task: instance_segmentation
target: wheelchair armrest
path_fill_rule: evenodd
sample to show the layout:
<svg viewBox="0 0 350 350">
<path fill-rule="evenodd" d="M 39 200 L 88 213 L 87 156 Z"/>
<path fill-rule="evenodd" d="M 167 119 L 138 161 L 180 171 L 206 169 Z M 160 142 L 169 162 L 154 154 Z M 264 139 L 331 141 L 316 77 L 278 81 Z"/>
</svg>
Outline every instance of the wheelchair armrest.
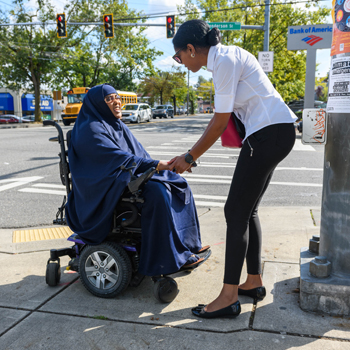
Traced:
<svg viewBox="0 0 350 350">
<path fill-rule="evenodd" d="M 152 167 L 149 169 L 139 177 L 136 179 L 129 182 L 128 187 L 129 191 L 133 194 L 137 193 L 142 186 L 147 183 L 152 176 L 153 176 L 156 171 L 157 170 L 153 167 Z"/>
</svg>

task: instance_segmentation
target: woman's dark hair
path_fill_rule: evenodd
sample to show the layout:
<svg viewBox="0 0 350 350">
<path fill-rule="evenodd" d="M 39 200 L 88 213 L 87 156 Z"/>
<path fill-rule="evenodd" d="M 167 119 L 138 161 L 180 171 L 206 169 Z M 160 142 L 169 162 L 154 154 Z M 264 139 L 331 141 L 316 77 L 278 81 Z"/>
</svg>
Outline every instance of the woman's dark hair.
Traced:
<svg viewBox="0 0 350 350">
<path fill-rule="evenodd" d="M 195 47 L 205 48 L 216 45 L 221 42 L 221 35 L 219 29 L 215 27 L 210 30 L 208 23 L 202 20 L 195 19 L 184 22 L 177 31 L 175 36 L 172 41 L 174 48 L 179 48 L 186 47 L 187 44 L 191 44 Z"/>
</svg>

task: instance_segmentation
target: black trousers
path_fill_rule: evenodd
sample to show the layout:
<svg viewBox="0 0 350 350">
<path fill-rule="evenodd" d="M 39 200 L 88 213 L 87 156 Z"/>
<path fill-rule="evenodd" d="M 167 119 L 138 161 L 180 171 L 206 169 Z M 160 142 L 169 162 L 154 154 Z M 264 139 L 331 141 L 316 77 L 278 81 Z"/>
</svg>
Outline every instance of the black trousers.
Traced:
<svg viewBox="0 0 350 350">
<path fill-rule="evenodd" d="M 229 284 L 238 285 L 240 281 L 240 276 L 244 261 L 246 259 L 248 274 L 261 274 L 261 247 L 262 241 L 261 228 L 258 215 L 258 207 L 263 196 L 270 182 L 275 168 L 291 151 L 295 142 L 295 131 L 293 123 L 285 123 L 267 126 L 251 135 L 246 140 L 241 150 L 233 177 L 228 197 L 224 209 L 227 227 L 224 283 Z"/>
</svg>

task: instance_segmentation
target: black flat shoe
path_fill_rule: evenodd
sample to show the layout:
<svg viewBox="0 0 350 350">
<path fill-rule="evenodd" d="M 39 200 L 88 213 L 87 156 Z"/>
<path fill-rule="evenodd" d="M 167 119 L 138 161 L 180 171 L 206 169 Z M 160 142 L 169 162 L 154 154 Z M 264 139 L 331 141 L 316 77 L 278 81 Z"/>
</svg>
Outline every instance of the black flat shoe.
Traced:
<svg viewBox="0 0 350 350">
<path fill-rule="evenodd" d="M 265 298 L 266 294 L 266 290 L 264 286 L 260 287 L 258 287 L 253 289 L 247 290 L 245 290 L 238 288 L 238 295 L 242 295 L 251 297 L 252 298 L 259 300 L 257 301 L 261 301 Z"/>
<path fill-rule="evenodd" d="M 213 312 L 208 312 L 204 311 L 205 305 L 201 304 L 194 308 L 192 308 L 192 312 L 195 316 L 203 318 L 234 318 L 238 316 L 240 314 L 241 310 L 240 302 L 238 301 L 233 304 L 221 309 L 217 310 Z"/>
</svg>

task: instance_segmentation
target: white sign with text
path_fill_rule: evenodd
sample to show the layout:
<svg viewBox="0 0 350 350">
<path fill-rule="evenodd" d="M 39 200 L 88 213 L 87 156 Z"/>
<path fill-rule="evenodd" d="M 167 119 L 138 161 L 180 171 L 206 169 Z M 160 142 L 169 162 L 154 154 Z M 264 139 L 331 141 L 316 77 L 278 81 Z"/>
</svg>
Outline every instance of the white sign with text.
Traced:
<svg viewBox="0 0 350 350">
<path fill-rule="evenodd" d="M 265 51 L 263 52 L 258 52 L 258 59 L 259 63 L 265 72 L 273 72 L 273 68 L 274 52 L 269 51 Z"/>
</svg>

